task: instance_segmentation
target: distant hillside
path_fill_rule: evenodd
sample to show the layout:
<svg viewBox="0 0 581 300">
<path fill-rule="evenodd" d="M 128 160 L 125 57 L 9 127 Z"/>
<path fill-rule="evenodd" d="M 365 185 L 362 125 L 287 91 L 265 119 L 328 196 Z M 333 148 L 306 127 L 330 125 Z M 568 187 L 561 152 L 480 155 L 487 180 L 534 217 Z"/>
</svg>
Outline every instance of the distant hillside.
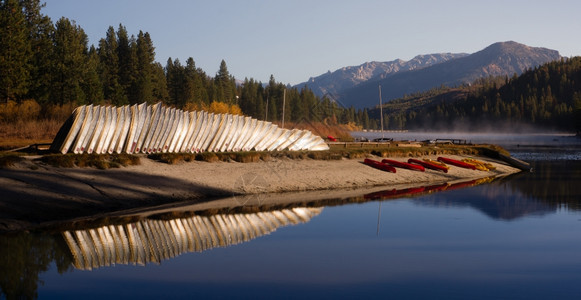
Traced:
<svg viewBox="0 0 581 300">
<path fill-rule="evenodd" d="M 359 108 L 372 107 L 378 105 L 378 84 L 382 85 L 382 94 L 384 101 L 401 97 L 407 94 L 428 90 L 442 85 L 453 86 L 470 83 L 479 78 L 494 76 L 521 74 L 526 70 L 560 58 L 559 51 L 543 48 L 531 47 L 511 41 L 495 43 L 480 51 L 470 55 L 464 56 L 428 66 L 407 71 L 398 72 L 390 76 L 375 76 L 338 94 L 340 102 L 347 107 L 352 106 Z"/>
<path fill-rule="evenodd" d="M 399 72 L 415 70 L 469 55 L 464 53 L 457 54 L 449 53 L 419 55 L 408 61 L 399 59 L 385 62 L 376 62 L 378 61 L 367 62 L 358 66 L 350 66 L 339 69 L 333 72 L 329 71 L 316 77 L 311 77 L 308 81 L 295 85 L 300 89 L 306 85 L 310 89 L 319 97 L 327 95 L 332 99 L 344 91 L 354 87 L 359 84 L 372 80 L 383 79 L 393 75 Z"/>
<path fill-rule="evenodd" d="M 581 133 L 581 56 L 551 62 L 529 70 L 518 76 L 508 77 L 504 76 L 479 79 L 472 85 L 459 88 L 438 88 L 391 101 L 383 105 L 385 129 L 449 130 L 459 128 L 470 131 L 481 131 L 487 129 L 500 130 L 504 126 L 513 132 L 517 131 L 521 125 L 532 125 L 537 128 L 556 129 Z M 379 108 L 369 109 L 369 118 L 380 119 Z"/>
</svg>

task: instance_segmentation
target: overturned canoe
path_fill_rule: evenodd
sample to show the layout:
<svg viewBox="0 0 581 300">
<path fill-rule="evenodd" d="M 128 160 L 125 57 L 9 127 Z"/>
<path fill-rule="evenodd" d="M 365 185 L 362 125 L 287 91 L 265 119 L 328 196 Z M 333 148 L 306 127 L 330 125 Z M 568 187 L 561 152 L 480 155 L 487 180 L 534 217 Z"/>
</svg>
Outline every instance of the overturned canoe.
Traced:
<svg viewBox="0 0 581 300">
<path fill-rule="evenodd" d="M 389 159 L 383 159 L 382 162 L 393 166 L 395 167 L 404 168 L 411 170 L 419 171 L 424 172 L 425 170 L 425 168 L 423 166 L 414 164 L 407 163 Z"/>
<path fill-rule="evenodd" d="M 208 151 L 213 152 L 240 151 L 278 151 L 287 149 L 292 151 L 307 150 L 313 151 L 328 150 L 328 146 L 323 139 L 307 130 L 289 129 L 280 128 L 271 122 L 259 121 L 253 118 L 229 114 L 218 114 L 203 112 L 187 111 L 166 107 L 159 103 L 152 105 L 143 104 L 119 107 L 89 105 L 78 107 L 60 129 L 51 146 L 51 151 L 65 153 L 69 152 L 102 154 L 115 152 L 119 153 L 200 152 Z"/>
<path fill-rule="evenodd" d="M 375 160 L 369 159 L 365 159 L 363 163 L 370 166 L 380 170 L 396 173 L 396 169 L 392 166 Z"/>
<path fill-rule="evenodd" d="M 476 168 L 474 165 L 466 163 L 461 161 L 443 157 L 438 157 L 437 160 L 444 163 L 460 167 L 469 169 L 476 170 Z"/>
<path fill-rule="evenodd" d="M 447 173 L 449 168 L 448 167 L 437 164 L 431 162 L 414 159 L 409 159 L 408 162 L 410 164 L 415 164 L 423 167 L 426 168 L 434 170 L 441 171 L 445 173 Z"/>
</svg>

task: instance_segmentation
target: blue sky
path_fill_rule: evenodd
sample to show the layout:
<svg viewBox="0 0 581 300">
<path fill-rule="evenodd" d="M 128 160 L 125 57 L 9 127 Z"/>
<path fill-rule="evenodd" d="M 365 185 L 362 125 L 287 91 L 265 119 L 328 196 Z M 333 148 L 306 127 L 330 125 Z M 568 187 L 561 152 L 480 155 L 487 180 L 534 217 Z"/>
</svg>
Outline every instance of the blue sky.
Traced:
<svg viewBox="0 0 581 300">
<path fill-rule="evenodd" d="M 298 0 L 230 0 L 193 1 L 189 0 L 46 0 L 46 7 L 41 11 L 55 22 L 62 16 L 75 21 L 87 32 L 90 44 L 97 45 L 99 39 L 103 38 L 109 25 L 117 29 L 121 22 L 130 34 L 137 35 L 140 30 L 150 33 L 156 49 L 156 60 L 165 65 L 168 58 L 178 58 L 183 64 L 189 56 L 211 77 L 217 72 L 222 58 L 226 61 L 230 73 L 238 79 L 252 78 L 267 83 L 271 74 L 280 82 L 294 84 L 306 81 L 311 77 L 346 66 L 358 65 L 370 61 L 408 60 L 419 54 L 447 52 L 476 52 L 495 42 L 513 40 L 527 45 L 557 50 L 564 56 L 581 56 L 581 41 L 578 37 L 581 30 L 581 0 L 554 0 L 548 1 L 528 0 L 446 1 Z"/>
</svg>

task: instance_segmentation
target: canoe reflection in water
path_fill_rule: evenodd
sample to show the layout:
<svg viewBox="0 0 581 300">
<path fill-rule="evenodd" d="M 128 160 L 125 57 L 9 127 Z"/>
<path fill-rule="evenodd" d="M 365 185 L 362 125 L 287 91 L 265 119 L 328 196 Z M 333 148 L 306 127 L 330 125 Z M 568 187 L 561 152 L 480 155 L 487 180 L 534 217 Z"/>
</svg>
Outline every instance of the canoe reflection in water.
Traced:
<svg viewBox="0 0 581 300">
<path fill-rule="evenodd" d="M 85 270 L 118 264 L 135 264 L 144 265 L 148 263 L 159 263 L 164 260 L 189 252 L 199 252 L 218 247 L 225 247 L 241 243 L 271 233 L 280 227 L 307 222 L 312 218 L 320 214 L 323 208 L 310 208 L 298 207 L 289 209 L 254 213 L 220 214 L 209 216 L 202 216 L 196 215 L 191 217 L 168 220 L 158 220 L 148 219 L 123 225 L 110 225 L 89 229 L 64 231 L 62 234 L 73 256 L 73 264 L 75 268 Z"/>
<path fill-rule="evenodd" d="M 364 199 L 370 200 L 374 200 L 396 198 L 423 195 L 428 194 L 434 192 L 464 188 L 491 182 L 497 179 L 496 177 L 487 177 L 483 178 L 466 181 L 462 181 L 453 183 L 444 183 L 426 186 L 406 188 L 402 189 L 392 189 L 384 190 L 366 194 L 364 195 Z"/>
</svg>

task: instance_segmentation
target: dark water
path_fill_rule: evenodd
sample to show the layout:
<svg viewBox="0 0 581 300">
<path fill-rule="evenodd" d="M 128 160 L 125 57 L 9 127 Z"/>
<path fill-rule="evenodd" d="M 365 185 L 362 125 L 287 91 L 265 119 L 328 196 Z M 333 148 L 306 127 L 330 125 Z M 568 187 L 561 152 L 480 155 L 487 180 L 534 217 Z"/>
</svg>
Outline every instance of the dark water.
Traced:
<svg viewBox="0 0 581 300">
<path fill-rule="evenodd" d="M 279 298 L 504 299 L 581 299 L 581 158 L 574 149 L 519 148 L 513 151 L 514 156 L 529 159 L 536 171 L 477 185 L 456 189 L 450 188 L 415 194 L 410 189 L 398 197 L 389 188 L 380 199 L 381 192 L 327 203 L 324 207 L 314 202 L 303 206 L 213 215 L 208 213 L 156 218 L 122 223 L 77 226 L 69 223 L 64 229 L 21 233 L 0 236 L 0 287 L 2 297 L 37 297 L 41 299 L 166 298 Z"/>
</svg>

